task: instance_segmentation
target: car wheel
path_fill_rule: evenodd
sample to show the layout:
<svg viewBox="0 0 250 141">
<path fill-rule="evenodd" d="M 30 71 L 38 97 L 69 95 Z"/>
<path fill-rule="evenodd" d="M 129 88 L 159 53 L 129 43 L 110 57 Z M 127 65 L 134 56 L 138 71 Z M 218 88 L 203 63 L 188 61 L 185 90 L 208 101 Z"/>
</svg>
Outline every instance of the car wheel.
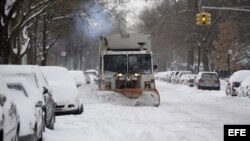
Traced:
<svg viewBox="0 0 250 141">
<path fill-rule="evenodd" d="M 83 113 L 83 103 L 80 108 L 77 110 L 76 115 L 79 115 Z"/>
</svg>

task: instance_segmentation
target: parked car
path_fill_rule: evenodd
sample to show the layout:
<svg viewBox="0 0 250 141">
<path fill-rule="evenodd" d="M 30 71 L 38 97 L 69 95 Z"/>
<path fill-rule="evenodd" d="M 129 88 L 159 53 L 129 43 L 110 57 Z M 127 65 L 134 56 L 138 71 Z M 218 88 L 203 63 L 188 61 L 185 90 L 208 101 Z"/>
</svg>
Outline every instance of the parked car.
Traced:
<svg viewBox="0 0 250 141">
<path fill-rule="evenodd" d="M 250 96 L 250 76 L 248 76 L 241 82 L 240 86 L 236 89 L 237 96 L 241 96 L 245 97 L 246 96 Z"/>
<path fill-rule="evenodd" d="M 199 72 L 195 80 L 195 85 L 196 85 L 198 89 L 211 89 L 220 90 L 220 81 L 217 73 L 215 72 Z"/>
<path fill-rule="evenodd" d="M 56 103 L 56 113 L 57 115 L 74 114 L 81 114 L 83 111 L 83 106 L 82 101 L 80 97 L 76 86 L 74 81 L 69 72 L 66 68 L 62 67 L 52 66 L 44 66 L 46 67 L 41 67 L 43 73 L 48 81 L 48 83 L 50 86 L 53 92 L 53 97 Z"/>
<path fill-rule="evenodd" d="M 83 71 L 71 70 L 69 70 L 70 75 L 71 75 L 74 80 L 77 87 L 79 87 L 85 84 L 86 84 L 86 79 L 84 73 L 83 75 Z"/>
<path fill-rule="evenodd" d="M 179 71 L 178 75 L 175 77 L 175 82 L 177 83 L 181 83 L 179 82 L 182 75 L 187 74 L 192 74 L 192 72 L 190 71 Z"/>
<path fill-rule="evenodd" d="M 237 96 L 237 92 L 236 89 L 240 87 L 242 81 L 246 78 L 248 77 L 246 76 L 250 76 L 250 70 L 241 70 L 234 72 L 230 77 L 227 84 L 226 89 L 226 95 Z"/>
<path fill-rule="evenodd" d="M 22 77 L 26 79 L 29 83 L 36 91 L 37 97 L 40 98 L 36 101 L 42 101 L 45 108 L 42 110 L 44 110 L 43 113 L 45 117 L 42 119 L 44 119 L 43 124 L 43 131 L 45 128 L 45 126 L 50 129 L 54 129 L 55 117 L 55 104 L 52 94 L 53 96 L 51 89 L 48 84 L 48 83 L 43 74 L 39 66 L 31 65 L 0 65 L 0 73 L 5 75 L 6 76 Z"/>
<path fill-rule="evenodd" d="M 180 82 L 181 84 L 188 85 L 188 86 L 193 87 L 194 86 L 194 82 L 197 76 L 196 74 L 186 74 L 182 75 L 182 77 L 180 78 Z"/>
<path fill-rule="evenodd" d="M 94 70 L 88 70 L 84 71 L 84 73 L 86 78 L 86 82 L 92 84 L 97 84 L 98 80 L 98 71 Z"/>
<path fill-rule="evenodd" d="M 7 85 L 3 80 L 3 79 L 0 74 L 0 140 L 3 141 L 18 141 L 19 137 L 20 129 L 20 119 L 16 103 L 8 88 L 7 89 Z"/>
<path fill-rule="evenodd" d="M 179 74 L 179 71 L 174 71 L 172 75 L 171 74 L 170 82 L 174 84 L 178 83 L 176 82 L 178 74 Z"/>
<path fill-rule="evenodd" d="M 14 96 L 17 104 L 17 109 L 19 113 L 20 117 L 20 140 L 23 141 L 31 140 L 32 141 L 42 140 L 43 134 L 43 114 L 42 109 L 43 105 L 42 101 L 37 102 L 37 98 L 36 91 L 34 88 L 29 86 L 30 84 L 24 78 L 18 77 L 4 77 L 4 81 L 5 80 L 10 91 L 10 94 Z"/>
</svg>

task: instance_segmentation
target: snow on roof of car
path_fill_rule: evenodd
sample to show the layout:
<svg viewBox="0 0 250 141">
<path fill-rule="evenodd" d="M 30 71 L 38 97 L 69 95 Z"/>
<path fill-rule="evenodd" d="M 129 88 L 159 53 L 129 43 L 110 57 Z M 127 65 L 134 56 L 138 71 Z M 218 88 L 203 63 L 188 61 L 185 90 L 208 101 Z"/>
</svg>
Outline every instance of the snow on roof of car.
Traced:
<svg viewBox="0 0 250 141">
<path fill-rule="evenodd" d="M 250 70 L 240 70 L 235 72 L 231 75 L 231 76 L 229 80 L 229 82 L 241 82 L 248 76 L 250 76 Z"/>
<path fill-rule="evenodd" d="M 42 73 L 39 67 L 40 66 L 32 65 L 0 65 L 0 72 L 2 75 L 6 75 L 21 74 L 34 74 L 36 78 L 34 79 L 36 79 L 37 87 L 41 87 L 42 86 L 47 85 Z"/>
<path fill-rule="evenodd" d="M 250 84 L 250 76 L 248 76 L 242 81 L 241 86 L 249 86 Z"/>
</svg>

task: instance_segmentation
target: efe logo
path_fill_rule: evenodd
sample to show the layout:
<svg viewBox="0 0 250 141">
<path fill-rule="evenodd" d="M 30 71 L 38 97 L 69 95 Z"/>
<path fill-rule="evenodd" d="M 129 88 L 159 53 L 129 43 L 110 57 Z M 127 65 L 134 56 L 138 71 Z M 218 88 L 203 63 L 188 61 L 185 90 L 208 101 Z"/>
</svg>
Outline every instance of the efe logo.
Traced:
<svg viewBox="0 0 250 141">
<path fill-rule="evenodd" d="M 246 129 L 228 129 L 228 136 L 246 136 Z"/>
<path fill-rule="evenodd" d="M 224 141 L 230 141 L 234 140 L 241 141 L 250 141 L 250 125 L 224 125 Z"/>
</svg>

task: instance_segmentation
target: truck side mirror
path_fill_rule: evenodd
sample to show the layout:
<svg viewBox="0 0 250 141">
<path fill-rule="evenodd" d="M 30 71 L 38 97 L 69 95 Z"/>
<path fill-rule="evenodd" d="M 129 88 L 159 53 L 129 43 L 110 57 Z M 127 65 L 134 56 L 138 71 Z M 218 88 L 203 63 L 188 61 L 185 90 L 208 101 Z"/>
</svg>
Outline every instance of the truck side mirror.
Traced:
<svg viewBox="0 0 250 141">
<path fill-rule="evenodd" d="M 6 96 L 2 95 L 0 95 L 0 105 L 3 106 L 4 106 L 4 105 L 6 101 Z"/>
<path fill-rule="evenodd" d="M 47 94 L 49 92 L 48 87 L 47 89 L 44 85 L 43 90 L 43 94 Z"/>
<path fill-rule="evenodd" d="M 156 65 L 153 66 L 154 71 L 159 67 Z"/>
</svg>

